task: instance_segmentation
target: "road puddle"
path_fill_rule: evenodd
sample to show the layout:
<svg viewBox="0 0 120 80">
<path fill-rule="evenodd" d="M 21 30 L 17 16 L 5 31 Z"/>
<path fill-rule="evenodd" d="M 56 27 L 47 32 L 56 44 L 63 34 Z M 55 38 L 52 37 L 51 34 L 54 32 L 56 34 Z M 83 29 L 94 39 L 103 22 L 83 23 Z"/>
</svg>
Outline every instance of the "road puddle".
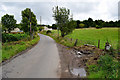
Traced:
<svg viewBox="0 0 120 80">
<path fill-rule="evenodd" d="M 86 77 L 86 73 L 85 68 L 74 68 L 70 70 L 71 73 L 76 76 L 82 77 Z"/>
</svg>

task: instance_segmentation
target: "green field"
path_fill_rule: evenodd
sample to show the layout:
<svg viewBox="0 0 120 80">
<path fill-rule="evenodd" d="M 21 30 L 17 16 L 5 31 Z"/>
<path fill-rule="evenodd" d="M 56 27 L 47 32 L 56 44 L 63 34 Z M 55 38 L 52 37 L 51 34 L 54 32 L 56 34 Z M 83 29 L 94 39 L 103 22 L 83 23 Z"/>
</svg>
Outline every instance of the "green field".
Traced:
<svg viewBox="0 0 120 80">
<path fill-rule="evenodd" d="M 70 34 L 64 37 L 67 38 L 65 37 L 70 38 L 74 39 L 73 40 L 73 44 L 76 38 L 77 39 L 78 39 L 77 47 L 78 46 L 85 44 L 91 44 L 97 46 L 98 46 L 98 40 L 100 40 L 100 48 L 103 49 L 104 49 L 105 44 L 107 41 L 108 40 L 111 45 L 112 45 L 114 49 L 117 49 L 118 43 L 118 28 L 104 28 L 100 29 L 92 28 L 86 28 L 82 29 L 76 29 Z M 51 34 L 56 34 L 57 36 L 57 31 L 52 31 L 53 33 Z M 69 46 L 68 44 L 67 46 Z"/>
</svg>

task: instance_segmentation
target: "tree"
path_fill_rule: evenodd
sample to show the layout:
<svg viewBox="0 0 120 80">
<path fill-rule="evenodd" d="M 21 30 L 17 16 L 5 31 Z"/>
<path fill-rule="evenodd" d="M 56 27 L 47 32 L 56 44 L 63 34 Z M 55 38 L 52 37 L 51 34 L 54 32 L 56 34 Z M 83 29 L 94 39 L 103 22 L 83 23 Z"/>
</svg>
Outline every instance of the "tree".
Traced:
<svg viewBox="0 0 120 80">
<path fill-rule="evenodd" d="M 73 22 L 74 21 L 68 22 L 70 21 L 69 17 L 70 13 L 70 10 L 63 7 L 58 7 L 58 6 L 54 8 L 53 9 L 53 16 L 58 26 L 58 28 L 61 32 L 61 36 L 63 37 L 68 34 L 72 32 L 73 30 L 73 26 L 67 26 Z"/>
<path fill-rule="evenodd" d="M 60 28 L 62 28 L 61 31 L 62 29 L 61 33 L 62 37 L 63 37 L 68 34 L 72 32 L 75 28 L 76 26 L 76 22 L 72 20 L 70 21 L 64 25 L 62 25 L 64 26 Z"/>
<path fill-rule="evenodd" d="M 47 26 L 48 28 L 52 28 L 52 26 L 48 25 Z"/>
<path fill-rule="evenodd" d="M 52 24 L 52 29 L 57 29 L 58 26 L 56 24 Z"/>
<path fill-rule="evenodd" d="M 1 19 L 2 27 L 4 32 L 5 31 L 6 33 L 7 29 L 9 33 L 10 33 L 12 29 L 13 31 L 16 26 L 16 20 L 15 20 L 13 15 L 9 15 L 8 14 L 4 15 Z"/>
<path fill-rule="evenodd" d="M 104 21 L 102 20 L 95 20 L 96 25 L 103 27 Z"/>
<path fill-rule="evenodd" d="M 88 18 L 88 26 L 91 27 L 93 26 L 93 19 L 92 18 Z"/>
<path fill-rule="evenodd" d="M 88 20 L 84 20 L 83 23 L 84 25 L 85 23 L 85 28 L 89 28 L 89 25 Z"/>
<path fill-rule="evenodd" d="M 80 21 L 78 20 L 75 22 L 77 23 L 77 27 L 75 28 L 79 28 Z"/>
<path fill-rule="evenodd" d="M 37 31 L 37 20 L 35 14 L 32 12 L 31 11 L 29 8 L 26 8 L 26 9 L 22 11 L 22 15 L 21 26 L 22 26 L 21 29 L 25 32 L 30 32 L 30 21 L 31 23 L 31 32 L 36 31 Z"/>
<path fill-rule="evenodd" d="M 79 25 L 80 28 L 84 28 L 85 24 L 81 23 Z"/>
</svg>

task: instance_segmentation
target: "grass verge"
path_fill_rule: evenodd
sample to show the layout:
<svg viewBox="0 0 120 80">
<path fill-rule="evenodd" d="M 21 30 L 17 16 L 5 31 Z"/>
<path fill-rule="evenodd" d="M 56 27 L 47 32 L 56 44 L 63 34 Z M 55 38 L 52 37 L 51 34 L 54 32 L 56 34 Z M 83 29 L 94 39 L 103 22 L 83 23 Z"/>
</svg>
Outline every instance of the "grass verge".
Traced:
<svg viewBox="0 0 120 80">
<path fill-rule="evenodd" d="M 87 65 L 88 67 L 87 71 L 88 69 L 88 75 L 89 73 L 88 78 L 112 78 L 113 79 L 118 78 L 119 80 L 120 76 L 120 64 L 118 63 L 120 63 L 117 59 L 110 55 L 106 54 L 103 56 L 102 55 L 98 61 L 98 64 L 96 65 Z"/>
<path fill-rule="evenodd" d="M 18 53 L 25 50 L 30 47 L 38 43 L 38 42 L 40 38 L 41 37 L 37 36 L 32 40 L 22 40 L 13 42 L 5 43 L 2 45 L 2 61 L 1 59 L 0 64 L 1 62 L 9 59 Z"/>
</svg>

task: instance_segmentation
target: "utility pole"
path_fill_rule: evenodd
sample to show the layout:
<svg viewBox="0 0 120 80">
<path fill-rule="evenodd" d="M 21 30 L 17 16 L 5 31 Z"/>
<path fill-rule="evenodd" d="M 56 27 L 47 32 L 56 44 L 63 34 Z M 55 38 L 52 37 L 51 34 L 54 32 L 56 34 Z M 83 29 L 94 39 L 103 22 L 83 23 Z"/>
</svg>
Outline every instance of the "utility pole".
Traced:
<svg viewBox="0 0 120 80">
<path fill-rule="evenodd" d="M 42 18 L 41 20 L 42 17 L 40 15 L 40 26 L 41 24 Z"/>
<path fill-rule="evenodd" d="M 31 9 L 29 9 L 29 15 L 30 27 L 30 38 L 32 38 L 31 26 Z"/>
</svg>

